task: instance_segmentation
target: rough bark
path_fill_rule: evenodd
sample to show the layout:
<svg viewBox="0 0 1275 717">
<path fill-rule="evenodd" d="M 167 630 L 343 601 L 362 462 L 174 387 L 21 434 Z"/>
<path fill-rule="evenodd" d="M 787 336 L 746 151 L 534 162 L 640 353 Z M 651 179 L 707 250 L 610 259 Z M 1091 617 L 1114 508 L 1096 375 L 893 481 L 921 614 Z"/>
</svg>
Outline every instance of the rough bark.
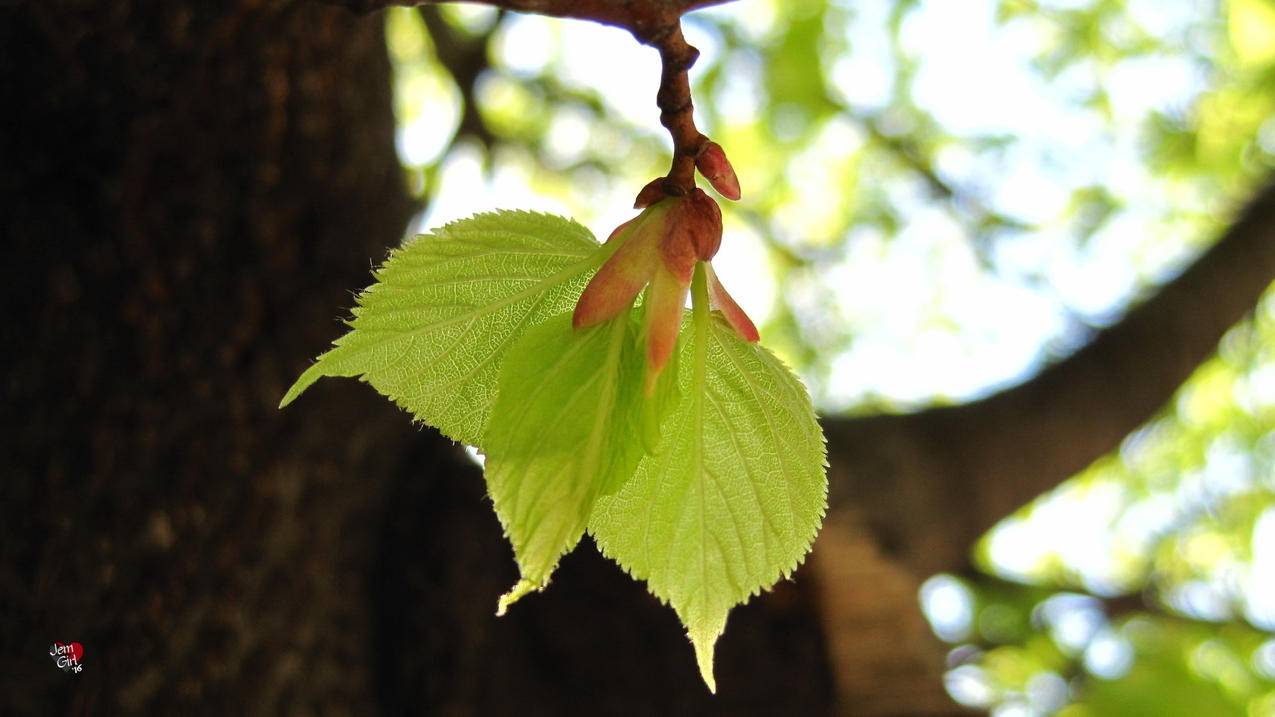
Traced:
<svg viewBox="0 0 1275 717">
<path fill-rule="evenodd" d="M 410 210 L 393 154 L 387 60 L 379 21 L 358 22 L 338 8 L 279 2 L 170 3 L 49 1 L 0 7 L 0 106 L 6 107 L 0 180 L 5 203 L 0 226 L 11 252 L 3 266 L 7 303 L 4 401 L 11 451 L 3 485 L 3 599 L 4 699 L 15 713 L 100 712 L 253 713 L 360 711 L 373 692 L 370 672 L 348 669 L 371 657 L 364 574 L 374 535 L 371 519 L 407 445 L 421 439 L 395 412 L 353 385 L 323 393 L 308 409 L 319 421 L 275 411 L 276 400 L 303 358 L 314 353 L 333 332 L 335 311 L 402 230 Z M 84 644 L 86 668 L 77 676 L 53 670 L 47 646 L 56 639 Z"/>
</svg>

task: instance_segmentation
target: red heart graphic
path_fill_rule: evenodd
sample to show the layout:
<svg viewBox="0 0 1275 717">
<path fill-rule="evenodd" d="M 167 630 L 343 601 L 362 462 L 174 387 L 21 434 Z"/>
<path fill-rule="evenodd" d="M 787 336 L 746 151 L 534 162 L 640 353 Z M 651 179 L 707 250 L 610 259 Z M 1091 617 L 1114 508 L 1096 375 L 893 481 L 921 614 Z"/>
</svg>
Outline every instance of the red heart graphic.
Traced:
<svg viewBox="0 0 1275 717">
<path fill-rule="evenodd" d="M 84 651 L 82 645 L 76 641 L 69 644 L 55 642 L 54 645 L 58 653 L 74 659 L 76 663 L 81 663 Z"/>
</svg>

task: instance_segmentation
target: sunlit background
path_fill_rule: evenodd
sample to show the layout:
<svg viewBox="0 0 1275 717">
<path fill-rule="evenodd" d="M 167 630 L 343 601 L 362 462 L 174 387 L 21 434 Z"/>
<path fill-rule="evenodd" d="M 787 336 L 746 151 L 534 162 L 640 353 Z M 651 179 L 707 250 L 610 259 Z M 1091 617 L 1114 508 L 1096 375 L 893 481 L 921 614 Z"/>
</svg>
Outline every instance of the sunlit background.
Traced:
<svg viewBox="0 0 1275 717">
<path fill-rule="evenodd" d="M 903 411 L 976 398 L 1022 380 L 1079 346 L 1203 251 L 1275 163 L 1275 3 L 1270 0 L 802 0 L 745 0 L 695 13 L 684 22 L 688 40 L 703 52 L 692 73 L 698 126 L 725 147 L 740 177 L 744 199 L 725 208 L 725 237 L 714 267 L 762 329 L 763 341 L 799 371 L 823 413 Z M 975 548 L 977 561 L 992 577 L 935 575 L 918 598 L 937 635 L 952 644 L 946 688 L 955 700 L 1000 715 L 1275 715 L 1275 297 L 1268 297 L 1180 391 L 1168 409 L 1088 470 L 1001 524 Z M 535 209 L 572 216 L 602 237 L 631 215 L 635 191 L 667 169 L 669 143 L 654 106 L 659 57 L 619 29 L 448 5 L 439 12 L 391 11 L 386 32 L 397 71 L 398 148 L 414 191 L 426 204 L 416 230 L 497 208 Z"/>
</svg>

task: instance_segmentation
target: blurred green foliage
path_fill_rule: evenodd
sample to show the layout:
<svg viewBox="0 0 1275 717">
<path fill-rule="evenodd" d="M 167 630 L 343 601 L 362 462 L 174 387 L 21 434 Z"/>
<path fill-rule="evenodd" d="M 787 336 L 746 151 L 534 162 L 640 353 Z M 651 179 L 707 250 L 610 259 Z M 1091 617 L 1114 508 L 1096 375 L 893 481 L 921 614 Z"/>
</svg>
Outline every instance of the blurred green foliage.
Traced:
<svg viewBox="0 0 1275 717">
<path fill-rule="evenodd" d="M 745 0 L 687 17 L 687 38 L 704 52 L 692 75 L 699 127 L 724 146 L 742 180 L 744 199 L 724 208 L 727 233 L 718 261 L 730 284 L 757 290 L 740 301 L 761 321 L 764 341 L 798 369 L 825 410 L 877 413 L 969 399 L 1031 375 L 1041 364 L 1069 352 L 1209 245 L 1239 204 L 1275 166 L 1275 0 Z M 1113 454 L 1003 523 L 975 551 L 983 573 L 933 578 L 921 600 L 939 635 L 953 644 L 947 685 L 956 700 L 1003 715 L 1275 715 L 1275 298 L 1268 298 L 1181 390 L 1170 406 Z M 653 107 L 659 60 L 620 31 L 464 6 L 391 11 L 386 32 L 397 75 L 399 142 L 410 184 L 427 208 L 421 223 L 431 224 L 481 208 L 537 208 L 571 214 L 603 236 L 626 216 L 636 190 L 666 169 L 668 141 Z"/>
</svg>

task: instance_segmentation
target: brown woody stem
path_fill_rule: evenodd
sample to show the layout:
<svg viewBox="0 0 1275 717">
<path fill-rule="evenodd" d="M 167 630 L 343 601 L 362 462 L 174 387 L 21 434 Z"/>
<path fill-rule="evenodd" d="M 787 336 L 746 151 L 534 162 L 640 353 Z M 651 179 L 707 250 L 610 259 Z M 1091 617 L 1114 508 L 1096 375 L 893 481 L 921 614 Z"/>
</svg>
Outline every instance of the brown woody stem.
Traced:
<svg viewBox="0 0 1275 717">
<path fill-rule="evenodd" d="M 487 5 L 514 11 L 557 17 L 586 20 L 627 29 L 645 43 L 644 37 L 660 31 L 676 23 L 683 14 L 699 8 L 725 3 L 733 0 L 467 0 L 472 3 Z M 357 12 L 370 12 L 394 6 L 413 6 L 437 4 L 454 0 L 327 0 L 335 4 L 343 5 Z"/>
<path fill-rule="evenodd" d="M 703 150 L 707 140 L 695 127 L 688 71 L 699 56 L 699 52 L 687 43 L 678 20 L 672 25 L 654 37 L 638 39 L 659 50 L 662 63 L 661 83 L 657 96 L 657 105 L 661 111 L 661 122 L 669 132 L 673 143 L 673 157 L 671 167 L 664 183 L 666 194 L 683 197 L 694 189 L 695 160 Z"/>
<path fill-rule="evenodd" d="M 582 19 L 623 28 L 631 32 L 638 41 L 659 51 L 662 63 L 661 85 L 656 100 L 661 112 L 661 122 L 669 131 L 673 144 L 673 156 L 671 168 L 663 183 L 665 193 L 674 196 L 685 196 L 695 188 L 695 161 L 708 142 L 695 126 L 688 72 L 700 53 L 687 43 L 681 29 L 680 17 L 691 10 L 727 2 L 732 0 L 470 0 L 477 3 L 505 9 L 557 17 Z M 447 0 L 328 0 L 364 12 L 395 6 L 431 5 Z"/>
</svg>

